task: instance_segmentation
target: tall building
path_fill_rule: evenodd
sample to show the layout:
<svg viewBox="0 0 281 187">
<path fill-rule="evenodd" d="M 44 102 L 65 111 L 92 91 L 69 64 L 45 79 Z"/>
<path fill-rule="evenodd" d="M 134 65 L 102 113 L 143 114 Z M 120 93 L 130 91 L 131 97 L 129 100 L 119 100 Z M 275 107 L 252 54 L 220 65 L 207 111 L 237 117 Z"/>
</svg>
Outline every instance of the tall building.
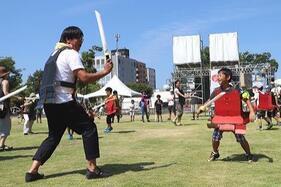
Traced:
<svg viewBox="0 0 281 187">
<path fill-rule="evenodd" d="M 149 83 L 149 84 L 152 88 L 156 88 L 155 81 L 155 70 L 150 68 L 147 71 L 146 64 L 137 60 L 130 58 L 129 54 L 129 50 L 125 48 L 126 49 L 118 49 L 118 55 L 116 55 L 116 50 L 112 50 L 111 52 L 111 56 L 113 64 L 113 69 L 111 73 L 105 77 L 99 80 L 99 84 L 104 85 L 114 76 L 112 75 L 117 75 L 120 80 L 124 83 L 126 84 L 131 83 L 145 83 L 145 84 Z M 105 61 L 103 56 L 96 56 L 95 58 L 94 65 L 93 65 L 97 70 L 98 71 L 102 70 L 104 65 Z M 146 76 L 149 75 L 149 77 Z"/>
<path fill-rule="evenodd" d="M 139 83 L 147 83 L 146 76 L 146 64 L 141 62 L 137 62 L 136 65 L 136 82 Z"/>
<path fill-rule="evenodd" d="M 94 62 L 93 67 L 94 65 L 94 67 L 97 71 L 101 71 L 103 68 L 105 63 L 105 59 L 104 56 L 96 56 Z M 102 78 L 98 81 L 100 85 L 104 85 L 112 78 L 112 74 L 111 73 Z"/>
<path fill-rule="evenodd" d="M 156 89 L 156 76 L 155 69 L 151 68 L 147 68 L 147 72 L 146 74 L 147 78 L 145 79 L 147 79 L 147 83 L 149 84 L 151 88 Z"/>
<path fill-rule="evenodd" d="M 136 81 L 136 65 L 137 61 L 135 59 L 127 58 L 122 56 L 117 56 L 117 58 L 115 55 L 111 57 L 113 58 L 112 59 L 114 67 L 112 72 L 115 76 L 116 74 L 120 80 L 125 84 L 131 83 Z M 117 63 L 118 60 L 118 64 Z"/>
<path fill-rule="evenodd" d="M 124 48 L 122 49 L 118 49 L 118 56 L 123 56 L 121 57 L 129 58 L 130 57 L 129 53 L 129 49 Z M 116 54 L 116 50 L 111 50 L 111 54 L 114 55 Z"/>
</svg>

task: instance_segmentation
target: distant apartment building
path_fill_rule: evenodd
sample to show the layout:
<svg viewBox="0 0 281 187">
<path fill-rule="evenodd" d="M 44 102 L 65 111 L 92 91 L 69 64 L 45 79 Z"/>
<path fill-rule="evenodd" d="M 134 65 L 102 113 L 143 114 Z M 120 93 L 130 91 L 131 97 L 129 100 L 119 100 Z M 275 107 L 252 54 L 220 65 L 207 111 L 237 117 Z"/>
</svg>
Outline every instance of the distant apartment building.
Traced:
<svg viewBox="0 0 281 187">
<path fill-rule="evenodd" d="M 105 61 L 104 56 L 96 56 L 94 62 L 93 67 L 94 65 L 94 67 L 97 71 L 101 71 L 104 67 Z M 107 75 L 99 80 L 98 82 L 100 85 L 104 85 L 112 78 L 112 74 L 111 73 Z"/>
<path fill-rule="evenodd" d="M 146 78 L 146 64 L 141 62 L 137 62 L 136 65 L 136 82 L 139 83 L 147 83 Z"/>
<path fill-rule="evenodd" d="M 147 82 L 150 86 L 151 88 L 156 89 L 156 76 L 155 69 L 151 68 L 147 68 L 146 71 L 147 69 L 146 76 Z"/>
<path fill-rule="evenodd" d="M 99 80 L 99 84 L 104 85 L 111 79 L 113 75 L 117 75 L 120 80 L 125 84 L 132 83 L 149 83 L 149 84 L 152 88 L 156 88 L 155 81 L 155 70 L 150 68 L 147 71 L 146 64 L 137 60 L 130 58 L 129 54 L 129 50 L 125 48 L 126 49 L 119 49 L 118 51 L 118 55 L 116 55 L 116 50 L 112 50 L 111 52 L 111 56 L 113 64 L 113 69 L 111 73 L 105 77 Z M 96 69 L 98 71 L 102 70 L 104 65 L 104 57 L 102 56 L 96 56 L 95 58 L 94 65 L 93 65 Z M 146 76 L 149 75 L 149 77 Z"/>
</svg>

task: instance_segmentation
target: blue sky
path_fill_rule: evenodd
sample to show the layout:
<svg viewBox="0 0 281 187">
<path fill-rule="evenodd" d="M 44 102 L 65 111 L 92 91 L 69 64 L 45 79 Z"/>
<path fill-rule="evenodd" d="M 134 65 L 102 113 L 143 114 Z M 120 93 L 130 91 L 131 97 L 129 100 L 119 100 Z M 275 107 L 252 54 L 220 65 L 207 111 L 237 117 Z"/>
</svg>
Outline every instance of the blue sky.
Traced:
<svg viewBox="0 0 281 187">
<path fill-rule="evenodd" d="M 88 50 L 92 45 L 101 45 L 94 10 L 99 10 L 103 17 L 103 23 L 110 50 L 115 48 L 115 41 L 114 34 L 118 32 L 121 36 L 119 46 L 130 49 L 130 57 L 145 62 L 148 66 L 156 69 L 157 88 L 162 86 L 170 76 L 173 69 L 172 58 L 172 37 L 176 35 L 189 35 L 200 34 L 205 46 L 208 45 L 208 33 L 238 32 L 240 52 L 249 51 L 253 53 L 270 52 L 277 61 L 281 63 L 281 18 L 280 13 L 281 1 L 275 0 L 237 0 L 233 1 L 227 0 L 198 1 L 182 0 L 165 1 L 160 0 L 79 0 L 42 1 L 30 0 L 11 0 L 0 2 L 0 42 L 0 56 L 11 56 L 16 62 L 16 67 L 25 69 L 23 73 L 24 79 L 38 69 L 43 69 L 45 62 L 59 38 L 62 31 L 66 26 L 73 25 L 79 26 L 84 32 L 84 43 L 80 51 Z M 281 78 L 281 66 L 276 76 Z"/>
</svg>

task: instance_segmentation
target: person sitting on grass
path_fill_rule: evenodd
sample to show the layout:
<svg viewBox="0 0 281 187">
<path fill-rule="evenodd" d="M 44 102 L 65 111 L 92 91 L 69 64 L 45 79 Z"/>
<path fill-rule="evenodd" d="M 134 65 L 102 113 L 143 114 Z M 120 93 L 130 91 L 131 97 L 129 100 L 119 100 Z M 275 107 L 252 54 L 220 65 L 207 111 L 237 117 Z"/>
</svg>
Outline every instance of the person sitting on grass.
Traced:
<svg viewBox="0 0 281 187">
<path fill-rule="evenodd" d="M 112 88 L 108 87 L 105 89 L 107 97 L 105 100 L 105 106 L 106 116 L 107 114 L 106 118 L 107 128 L 103 131 L 106 133 L 108 133 L 112 131 L 113 130 L 112 125 L 112 120 L 116 112 L 116 104 L 115 97 L 116 96 L 112 95 Z"/>
<path fill-rule="evenodd" d="M 220 85 L 220 87 L 216 88 L 212 93 L 210 97 L 210 99 L 212 99 L 217 95 L 222 92 L 229 92 L 234 90 L 234 89 L 230 84 L 231 79 L 232 77 L 232 73 L 230 69 L 226 68 L 223 68 L 219 70 L 218 75 L 218 82 Z M 213 150 L 210 155 L 208 159 L 208 161 L 213 161 L 219 158 L 220 157 L 219 150 L 220 141 L 222 137 L 223 131 L 220 131 L 219 128 L 215 128 L 212 137 L 212 144 Z M 250 162 L 253 160 L 253 155 L 251 154 L 250 147 L 248 142 L 243 134 L 236 134 L 234 133 L 237 142 L 239 142 L 244 151 L 245 151 L 247 160 Z M 243 100 L 244 101 L 245 101 L 250 112 L 249 117 L 250 121 L 254 121 L 255 119 L 255 113 L 253 108 L 250 102 L 249 97 L 245 98 L 243 97 L 244 93 L 241 96 Z M 203 111 L 200 106 L 200 111 L 202 112 Z M 248 96 L 250 95 L 248 94 L 244 94 Z"/>
</svg>

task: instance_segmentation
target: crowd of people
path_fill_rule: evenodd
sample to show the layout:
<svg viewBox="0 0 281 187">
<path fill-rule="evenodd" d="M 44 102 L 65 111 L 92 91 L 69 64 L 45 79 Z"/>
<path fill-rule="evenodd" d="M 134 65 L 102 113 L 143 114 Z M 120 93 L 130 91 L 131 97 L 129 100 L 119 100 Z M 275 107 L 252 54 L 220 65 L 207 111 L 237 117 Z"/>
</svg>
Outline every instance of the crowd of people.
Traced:
<svg viewBox="0 0 281 187">
<path fill-rule="evenodd" d="M 48 136 L 42 143 L 35 154 L 30 168 L 25 175 L 25 181 L 29 182 L 44 178 L 44 175 L 39 173 L 39 169 L 51 156 L 60 142 L 61 138 L 67 129 L 69 135 L 69 139 L 73 139 L 73 132 L 82 135 L 85 155 L 87 161 L 86 178 L 91 179 L 102 177 L 106 175 L 97 165 L 96 159 L 100 157 L 99 150 L 99 144 L 97 128 L 94 119 L 97 115 L 95 111 L 87 109 L 77 102 L 74 96 L 76 80 L 86 83 L 91 83 L 96 81 L 110 73 L 113 67 L 112 61 L 109 58 L 100 72 L 90 73 L 85 70 L 78 53 L 83 42 L 83 33 L 79 27 L 71 26 L 64 29 L 61 35 L 60 41 L 56 45 L 55 50 L 46 63 L 40 89 L 40 97 L 38 102 L 34 93 L 25 99 L 21 107 L 24 120 L 23 127 L 23 134 L 28 135 L 33 133 L 32 128 L 33 124 L 36 119 L 41 123 L 42 110 L 44 110 L 48 123 Z M 258 129 L 262 130 L 262 118 L 267 122 L 267 129 L 271 129 L 273 125 L 272 118 L 276 119 L 278 125 L 280 125 L 280 99 L 281 89 L 274 86 L 274 78 L 268 87 L 255 86 L 249 90 L 245 89 L 241 90 L 241 101 L 245 101 L 250 121 L 256 120 L 255 113 L 260 122 Z M 192 120 L 198 119 L 200 113 L 206 109 L 205 105 L 198 108 L 198 102 L 194 99 L 199 97 L 194 90 L 192 93 L 184 93 L 180 80 L 176 80 L 168 98 L 168 119 L 177 126 L 183 125 L 182 117 L 184 113 L 184 106 L 186 103 L 186 99 L 191 99 L 190 103 L 192 115 Z M 156 122 L 163 122 L 163 102 L 160 95 L 156 96 L 157 100 L 151 104 L 150 96 L 143 92 L 139 104 L 133 98 L 129 107 L 130 121 L 134 123 L 135 119 L 136 103 L 141 108 L 141 122 L 150 122 L 149 106 L 154 105 Z M 106 95 L 104 106 L 107 126 L 104 130 L 105 133 L 109 133 L 113 130 L 112 123 L 116 122 L 119 123 L 122 116 L 122 97 L 118 97 L 118 92 L 109 87 L 105 89 Z M 9 98 L 0 103 L 0 151 L 5 151 L 12 150 L 14 147 L 6 145 L 6 141 L 11 131 L 11 121 L 9 107 Z M 221 85 L 212 92 L 209 101 L 215 98 L 222 92 L 229 93 L 236 89 L 230 84 L 232 77 L 232 72 L 226 68 L 222 68 L 218 73 L 218 83 Z M 213 161 L 220 157 L 219 150 L 220 143 L 224 131 L 215 126 L 212 135 L 212 151 L 208 160 Z M 0 97 L 9 94 L 9 83 L 8 79 L 9 71 L 4 67 L 0 65 Z M 237 142 L 239 142 L 244 151 L 246 156 L 249 161 L 253 161 L 253 156 L 248 142 L 243 134 L 233 132 Z M 261 104 L 260 95 L 267 93 L 274 107 L 266 109 L 258 107 Z M 53 72 L 53 68 L 57 69 Z"/>
</svg>

